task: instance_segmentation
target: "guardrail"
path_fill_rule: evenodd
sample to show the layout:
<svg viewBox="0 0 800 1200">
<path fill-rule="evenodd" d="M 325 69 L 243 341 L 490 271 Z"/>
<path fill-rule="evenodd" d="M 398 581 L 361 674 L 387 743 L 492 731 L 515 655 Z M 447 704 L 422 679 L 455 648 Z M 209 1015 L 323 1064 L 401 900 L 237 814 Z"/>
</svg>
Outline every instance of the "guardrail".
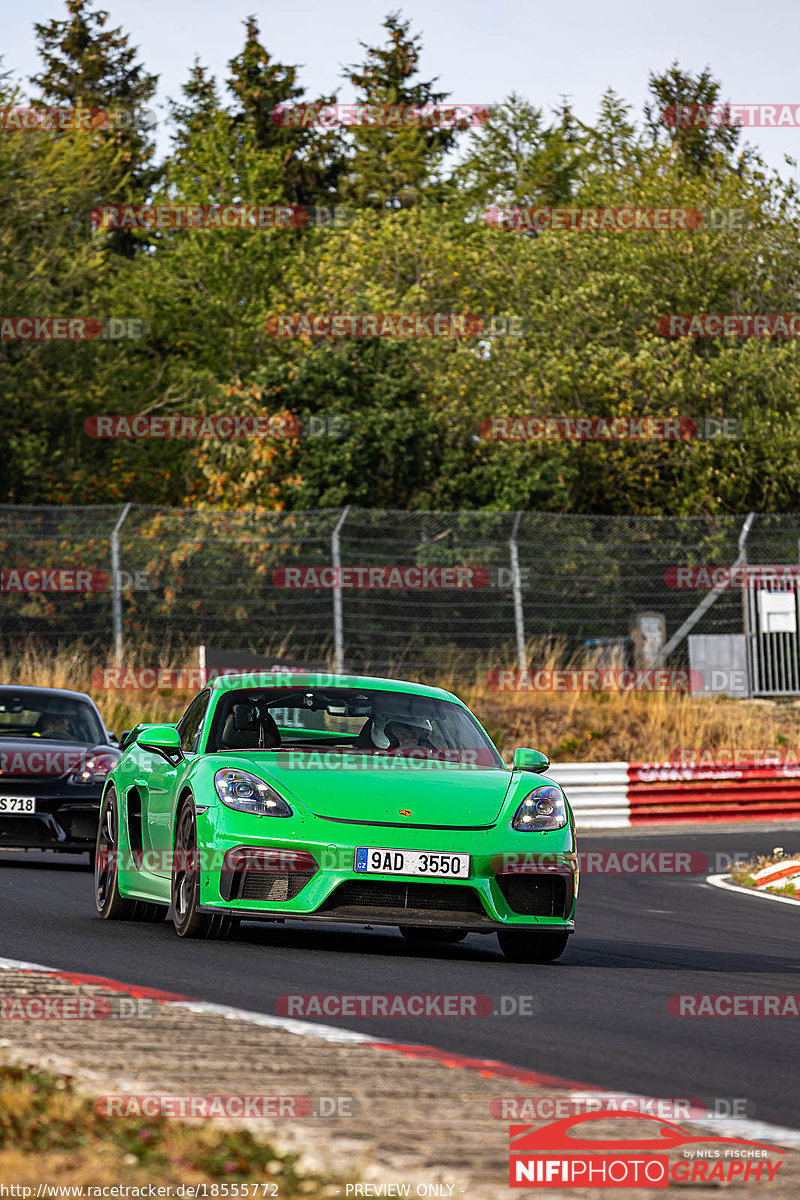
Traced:
<svg viewBox="0 0 800 1200">
<path fill-rule="evenodd" d="M 628 795 L 628 762 L 596 763 L 580 763 L 552 764 L 547 775 L 563 786 L 575 813 L 576 823 L 579 827 L 596 828 L 616 828 L 631 825 Z"/>
<path fill-rule="evenodd" d="M 577 825 L 582 828 L 616 828 L 646 824 L 686 821 L 706 822 L 721 821 L 800 819 L 800 767 L 746 763 L 731 767 L 712 767 L 669 762 L 655 763 L 552 763 L 548 774 L 564 787 L 575 813 Z"/>
</svg>

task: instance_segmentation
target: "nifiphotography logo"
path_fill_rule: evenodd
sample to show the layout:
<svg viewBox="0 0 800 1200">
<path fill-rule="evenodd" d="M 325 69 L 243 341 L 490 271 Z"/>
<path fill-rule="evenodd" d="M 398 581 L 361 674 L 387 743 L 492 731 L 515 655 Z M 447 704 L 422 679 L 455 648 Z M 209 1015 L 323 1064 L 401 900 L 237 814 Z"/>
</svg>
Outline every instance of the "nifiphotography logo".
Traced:
<svg viewBox="0 0 800 1200">
<path fill-rule="evenodd" d="M 608 1112 L 594 1112 L 581 1116 L 572 1116 L 543 1126 L 509 1125 L 510 1165 L 509 1186 L 514 1187 L 666 1188 L 671 1184 L 699 1183 L 718 1187 L 723 1182 L 772 1182 L 783 1161 L 771 1161 L 767 1155 L 779 1153 L 774 1146 L 741 1139 L 709 1135 L 695 1136 L 676 1124 L 655 1117 Z M 649 1122 L 647 1133 L 639 1137 L 591 1137 L 595 1121 L 612 1122 L 619 1120 Z M 588 1124 L 588 1130 L 571 1133 L 575 1127 Z M 680 1151 L 671 1164 L 668 1154 Z"/>
</svg>

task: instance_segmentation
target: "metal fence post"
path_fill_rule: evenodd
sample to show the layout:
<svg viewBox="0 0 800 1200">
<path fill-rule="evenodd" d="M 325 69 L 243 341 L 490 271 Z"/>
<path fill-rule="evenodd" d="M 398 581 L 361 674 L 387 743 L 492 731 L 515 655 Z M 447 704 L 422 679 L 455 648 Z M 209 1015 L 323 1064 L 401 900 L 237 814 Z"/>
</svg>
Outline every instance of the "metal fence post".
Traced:
<svg viewBox="0 0 800 1200">
<path fill-rule="evenodd" d="M 349 504 L 342 511 L 332 533 L 331 546 L 332 564 L 334 568 L 333 607 L 334 635 L 334 673 L 341 674 L 344 670 L 344 650 L 342 593 L 339 579 L 341 566 L 340 533 L 349 511 Z"/>
<path fill-rule="evenodd" d="M 522 515 L 522 511 L 517 511 L 515 518 L 509 543 L 512 578 L 513 601 L 518 665 L 519 671 L 527 670 L 527 658 L 524 625 L 524 619 L 517 539 L 518 531 Z"/>
<path fill-rule="evenodd" d="M 714 586 L 699 603 L 693 611 L 683 622 L 677 631 L 669 640 L 653 663 L 653 668 L 660 668 L 677 647 L 688 635 L 704 614 L 727 588 L 728 584 Z M 746 542 L 756 514 L 751 512 L 746 517 L 738 538 L 738 555 L 731 569 L 747 564 Z"/>
<path fill-rule="evenodd" d="M 123 630 L 122 623 L 120 549 L 119 537 L 120 531 L 132 507 L 132 503 L 126 503 L 111 535 L 111 576 L 112 598 L 112 617 L 114 652 L 115 661 L 117 666 L 122 665 L 123 653 Z"/>
</svg>

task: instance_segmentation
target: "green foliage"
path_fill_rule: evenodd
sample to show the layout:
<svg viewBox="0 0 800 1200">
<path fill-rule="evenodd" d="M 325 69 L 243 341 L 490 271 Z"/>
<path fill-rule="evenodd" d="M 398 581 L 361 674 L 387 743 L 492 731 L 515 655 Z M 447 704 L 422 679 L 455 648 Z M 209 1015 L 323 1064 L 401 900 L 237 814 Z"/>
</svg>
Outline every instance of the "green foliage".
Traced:
<svg viewBox="0 0 800 1200">
<path fill-rule="evenodd" d="M 178 101 L 171 102 L 172 149 L 157 171 L 146 131 L 27 132 L 0 137 L 0 302 L 6 314 L 140 316 L 151 328 L 145 340 L 113 343 L 0 342 L 1 495 L 15 503 L 113 502 L 290 509 L 355 505 L 391 508 L 471 508 L 692 514 L 796 510 L 800 481 L 800 353 L 796 339 L 669 339 L 658 333 L 658 317 L 671 313 L 792 312 L 800 263 L 797 185 L 777 177 L 725 126 L 670 127 L 662 117 L 668 104 L 718 104 L 722 88 L 707 69 L 695 76 L 675 65 L 650 77 L 651 98 L 640 121 L 611 89 L 604 95 L 595 122 L 583 123 L 566 106 L 552 116 L 515 94 L 460 140 L 452 129 L 356 127 L 346 132 L 276 124 L 275 107 L 304 103 L 297 67 L 274 61 L 252 16 L 223 89 L 196 60 Z M 101 107 L 146 105 L 156 87 L 124 33 L 85 0 L 68 0 L 66 18 L 35 26 L 44 65 L 33 81 L 44 101 Z M 98 203 L 160 204 L 346 204 L 353 218 L 342 228 L 92 230 L 89 214 Z M 277 313 L 467 313 L 519 321 L 522 336 L 399 339 L 281 338 L 268 335 L 265 320 Z M 308 432 L 315 418 L 341 417 L 336 436 L 104 442 L 86 437 L 84 423 L 93 413 L 170 414 L 297 415 Z M 485 421 L 545 416 L 734 419 L 740 437 L 685 441 L 596 442 L 491 440 Z M 744 216 L 736 225 L 720 220 L 696 229 L 629 232 L 500 229 L 483 218 L 489 206 L 689 207 Z M 383 43 L 346 72 L 361 103 L 427 105 L 448 99 L 421 71 L 421 39 L 398 14 L 388 14 Z M 7 79 L 0 78 L 2 106 L 20 102 Z"/>
<path fill-rule="evenodd" d="M 345 199 L 361 206 L 380 210 L 405 208 L 436 197 L 444 155 L 455 146 L 456 134 L 451 128 L 376 125 L 356 125 L 352 132 L 353 148 L 342 190 Z M 434 90 L 435 80 L 417 81 L 422 39 L 411 34 L 410 23 L 394 12 L 384 19 L 388 43 L 382 47 L 371 47 L 362 42 L 365 62 L 348 67 L 346 77 L 358 89 L 356 103 L 368 105 L 423 107 L 438 104 L 447 98 L 447 93 Z"/>
</svg>

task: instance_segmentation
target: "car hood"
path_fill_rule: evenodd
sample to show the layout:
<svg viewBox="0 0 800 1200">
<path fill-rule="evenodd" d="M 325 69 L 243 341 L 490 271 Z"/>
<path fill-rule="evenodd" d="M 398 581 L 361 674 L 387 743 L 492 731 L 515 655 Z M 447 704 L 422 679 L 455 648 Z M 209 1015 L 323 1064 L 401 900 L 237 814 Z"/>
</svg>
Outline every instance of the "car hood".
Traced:
<svg viewBox="0 0 800 1200">
<path fill-rule="evenodd" d="M 7 785 L 20 781 L 51 783 L 76 773 L 81 767 L 86 758 L 98 753 L 118 755 L 117 748 L 102 744 L 92 747 L 82 743 L 68 743 L 61 740 L 49 740 L 45 738 L 10 738 L 0 737 L 0 784 Z"/>
<path fill-rule="evenodd" d="M 398 759 L 378 759 L 375 766 L 365 765 L 363 755 L 349 764 L 343 759 L 341 768 L 290 765 L 287 755 L 242 752 L 219 757 L 219 766 L 239 767 L 251 771 L 269 783 L 290 802 L 294 801 L 316 816 L 335 822 L 387 825 L 402 827 L 474 828 L 491 826 L 497 821 L 512 782 L 511 773 L 499 768 L 475 768 L 459 764 L 420 762 Z"/>
</svg>

